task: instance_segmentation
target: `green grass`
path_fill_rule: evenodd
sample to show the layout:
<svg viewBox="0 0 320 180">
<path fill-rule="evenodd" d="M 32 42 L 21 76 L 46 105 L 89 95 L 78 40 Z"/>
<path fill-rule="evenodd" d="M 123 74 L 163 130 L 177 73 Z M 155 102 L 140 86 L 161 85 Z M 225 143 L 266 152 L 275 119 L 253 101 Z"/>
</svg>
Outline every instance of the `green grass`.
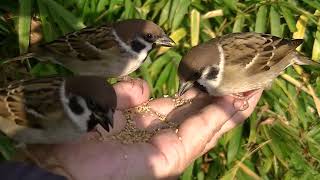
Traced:
<svg viewBox="0 0 320 180">
<path fill-rule="evenodd" d="M 6 0 L 0 0 L 0 60 L 6 57 L 12 57 L 26 51 L 28 47 L 31 17 L 35 20 L 41 21 L 44 41 L 50 41 L 65 33 L 88 26 L 131 18 L 140 18 L 152 20 L 162 26 L 177 43 L 177 47 L 169 49 L 163 48 L 153 51 L 146 62 L 134 76 L 140 76 L 147 80 L 152 88 L 152 96 L 159 97 L 166 94 L 173 95 L 178 89 L 177 67 L 182 56 L 193 46 L 217 36 L 233 32 L 250 31 L 269 33 L 277 36 L 291 38 L 304 38 L 305 42 L 299 49 L 309 57 L 316 61 L 320 61 L 320 2 L 313 0 L 269 0 L 263 1 L 249 0 L 245 1 L 227 0 L 163 0 L 159 1 L 153 0 L 24 0 L 17 1 Z M 194 162 L 181 177 L 182 180 L 197 179 L 299 179 L 320 179 L 320 125 L 319 120 L 320 100 L 316 97 L 320 95 L 320 70 L 310 67 L 293 67 L 287 69 L 285 73 L 275 81 L 271 89 L 265 92 L 252 116 L 242 125 L 225 135 L 219 142 L 216 147 Z M 67 73 L 62 69 L 56 66 L 39 64 L 31 64 L 31 75 L 38 76 L 52 74 Z M 6 139 L 0 138 L 0 149 L 4 160 L 12 153 L 12 148 Z M 5 74 L 1 70 L 0 84 L 5 81 L 23 77 L 19 70 Z"/>
</svg>

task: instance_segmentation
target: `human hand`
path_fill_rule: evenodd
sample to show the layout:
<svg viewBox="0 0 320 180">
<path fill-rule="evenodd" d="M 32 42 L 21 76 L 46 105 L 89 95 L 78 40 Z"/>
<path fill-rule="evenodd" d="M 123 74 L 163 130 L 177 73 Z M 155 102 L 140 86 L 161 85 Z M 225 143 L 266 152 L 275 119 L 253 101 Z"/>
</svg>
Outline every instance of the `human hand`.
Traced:
<svg viewBox="0 0 320 180">
<path fill-rule="evenodd" d="M 47 166 L 47 168 L 57 173 L 65 175 L 70 178 L 79 180 L 134 179 L 175 179 L 182 173 L 185 168 L 197 158 L 213 148 L 220 137 L 226 132 L 245 120 L 253 111 L 260 97 L 262 91 L 255 91 L 246 96 L 248 97 L 249 108 L 243 111 L 239 111 L 234 105 L 234 98 L 230 97 L 220 97 L 214 98 L 198 92 L 195 90 L 191 90 L 182 96 L 182 98 L 189 99 L 193 99 L 192 103 L 176 109 L 172 98 L 161 98 L 150 101 L 148 104 L 151 109 L 163 115 L 168 116 L 168 120 L 180 124 L 177 131 L 174 129 L 165 129 L 160 131 L 146 143 L 122 144 L 113 140 L 99 141 L 92 139 L 98 139 L 99 135 L 97 132 L 88 133 L 81 141 L 68 144 L 58 145 L 50 145 L 38 146 L 32 152 L 45 164 L 49 164 L 53 156 L 62 168 L 63 166 L 63 171 Z M 125 126 L 126 122 L 123 112 L 124 109 L 134 107 L 145 102 L 149 99 L 150 91 L 146 83 L 139 80 L 135 80 L 133 85 L 131 82 L 121 82 L 114 85 L 118 97 L 118 110 L 115 114 L 114 124 L 114 128 L 110 133 L 106 133 L 105 136 L 109 136 L 116 133 Z M 154 114 L 133 114 L 132 119 L 138 128 L 145 129 L 154 129 L 160 126 L 164 123 Z"/>
</svg>

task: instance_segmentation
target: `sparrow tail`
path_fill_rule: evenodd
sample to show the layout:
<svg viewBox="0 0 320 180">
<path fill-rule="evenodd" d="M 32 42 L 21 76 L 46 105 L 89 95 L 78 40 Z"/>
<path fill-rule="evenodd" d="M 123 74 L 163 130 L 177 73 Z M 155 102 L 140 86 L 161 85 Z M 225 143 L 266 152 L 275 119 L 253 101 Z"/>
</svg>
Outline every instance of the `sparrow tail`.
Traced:
<svg viewBox="0 0 320 180">
<path fill-rule="evenodd" d="M 295 52 L 294 57 L 294 62 L 299 65 L 307 65 L 316 66 L 320 68 L 320 63 L 309 59 L 309 58 L 297 52 Z"/>
<path fill-rule="evenodd" d="M 0 64 L 4 64 L 9 63 L 16 61 L 20 61 L 30 58 L 35 57 L 35 53 L 25 53 L 27 54 L 23 54 L 23 55 L 12 58 L 6 59 L 0 63 Z"/>
</svg>

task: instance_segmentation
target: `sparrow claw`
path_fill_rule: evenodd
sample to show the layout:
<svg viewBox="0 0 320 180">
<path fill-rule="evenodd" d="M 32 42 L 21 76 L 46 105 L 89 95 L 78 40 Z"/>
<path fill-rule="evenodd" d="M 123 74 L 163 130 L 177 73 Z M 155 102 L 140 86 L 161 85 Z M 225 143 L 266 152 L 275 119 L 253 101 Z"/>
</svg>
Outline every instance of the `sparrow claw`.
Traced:
<svg viewBox="0 0 320 180">
<path fill-rule="evenodd" d="M 237 93 L 239 94 L 231 94 L 233 95 L 231 96 L 235 98 L 233 102 L 233 106 L 240 111 L 243 111 L 249 108 L 249 105 L 247 97 L 246 97 L 241 93 Z"/>
</svg>

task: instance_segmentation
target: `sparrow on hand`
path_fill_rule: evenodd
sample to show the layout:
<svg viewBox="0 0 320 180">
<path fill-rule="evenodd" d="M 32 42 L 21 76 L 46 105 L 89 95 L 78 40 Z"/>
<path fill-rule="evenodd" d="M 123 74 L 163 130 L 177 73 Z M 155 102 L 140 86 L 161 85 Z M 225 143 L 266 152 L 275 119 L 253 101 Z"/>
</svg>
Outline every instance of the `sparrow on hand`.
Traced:
<svg viewBox="0 0 320 180">
<path fill-rule="evenodd" d="M 93 76 L 82 76 L 66 77 L 55 76 L 51 77 L 23 80 L 11 83 L 6 88 L 0 89 L 0 129 L 3 133 L 20 143 L 27 144 L 55 144 L 69 142 L 75 140 L 87 132 L 93 129 L 98 123 L 108 132 L 113 125 L 113 115 L 117 104 L 116 95 L 113 87 L 106 83 L 104 78 Z"/>
<path fill-rule="evenodd" d="M 216 96 L 233 95 L 241 99 L 242 93 L 258 89 L 263 89 L 271 86 L 273 80 L 284 70 L 292 64 L 305 65 L 314 65 L 319 66 L 319 64 L 308 59 L 295 50 L 304 41 L 301 39 L 290 40 L 277 37 L 267 34 L 263 34 L 251 32 L 245 33 L 234 33 L 215 38 L 209 41 L 194 47 L 183 57 L 179 65 L 178 72 L 180 78 L 182 82 L 179 91 L 180 96 L 189 89 L 194 86 L 212 96 Z M 246 108 L 244 104 L 244 110 Z"/>
<path fill-rule="evenodd" d="M 156 46 L 166 46 L 171 47 L 176 43 L 157 25 L 151 21 L 139 19 L 132 19 L 117 22 L 97 27 L 91 27 L 85 28 L 79 31 L 73 32 L 61 37 L 56 40 L 31 48 L 30 52 L 21 56 L 7 60 L 5 63 L 12 61 L 20 60 L 33 57 L 38 59 L 41 61 L 50 61 L 64 66 L 80 75 L 96 75 L 106 77 L 124 77 L 139 68 L 146 58 L 150 50 L 151 50 Z"/>
</svg>

